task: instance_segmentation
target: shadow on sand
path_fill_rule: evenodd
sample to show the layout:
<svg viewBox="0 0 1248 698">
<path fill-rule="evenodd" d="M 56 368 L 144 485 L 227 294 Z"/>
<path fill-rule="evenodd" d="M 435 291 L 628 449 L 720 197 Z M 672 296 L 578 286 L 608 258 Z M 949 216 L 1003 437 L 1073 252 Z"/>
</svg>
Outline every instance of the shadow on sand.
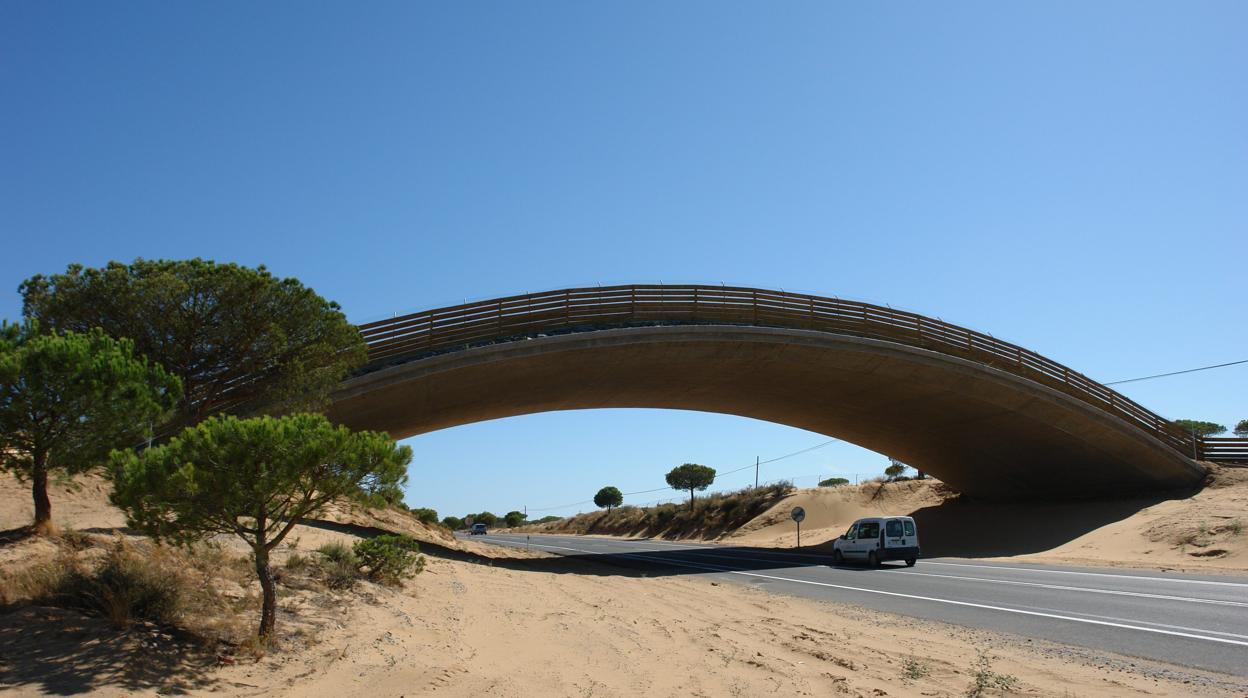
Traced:
<svg viewBox="0 0 1248 698">
<path fill-rule="evenodd" d="M 1190 497 L 1194 492 L 1178 492 L 1126 499 L 1051 503 L 1029 502 L 983 502 L 958 498 L 909 513 L 918 522 L 924 557 L 1004 557 L 1046 551 L 1168 499 Z M 637 552 L 569 553 L 557 557 L 525 559 L 492 557 L 429 543 L 421 543 L 422 551 L 431 556 L 523 571 L 590 575 L 659 576 L 693 574 L 717 571 L 750 571 L 831 565 L 832 540 L 798 550 L 721 545 L 705 550 L 676 549 L 654 550 L 648 539 L 633 539 L 619 544 L 635 546 Z M 308 524 L 364 537 L 384 533 L 379 529 L 317 521 Z M 867 570 L 863 567 L 844 566 L 851 570 Z M 534 536 L 534 543 L 540 543 L 542 537 Z"/>
<path fill-rule="evenodd" d="M 133 692 L 157 691 L 162 695 L 174 695 L 216 683 L 207 675 L 216 664 L 216 655 L 192 639 L 152 626 L 137 625 L 125 630 L 115 628 L 104 620 L 57 608 L 27 606 L 0 609 L 0 687 L 63 696 L 87 693 L 105 686 L 117 687 Z"/>
</svg>

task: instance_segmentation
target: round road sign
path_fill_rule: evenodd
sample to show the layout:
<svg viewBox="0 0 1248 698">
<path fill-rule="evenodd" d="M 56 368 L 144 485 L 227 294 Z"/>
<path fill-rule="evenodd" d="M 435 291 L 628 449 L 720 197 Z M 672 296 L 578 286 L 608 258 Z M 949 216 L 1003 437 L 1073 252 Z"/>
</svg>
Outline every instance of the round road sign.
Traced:
<svg viewBox="0 0 1248 698">
<path fill-rule="evenodd" d="M 791 512 L 791 517 L 794 521 L 799 523 L 803 521 L 805 517 L 805 512 L 802 507 L 798 506 L 793 508 Z"/>
</svg>

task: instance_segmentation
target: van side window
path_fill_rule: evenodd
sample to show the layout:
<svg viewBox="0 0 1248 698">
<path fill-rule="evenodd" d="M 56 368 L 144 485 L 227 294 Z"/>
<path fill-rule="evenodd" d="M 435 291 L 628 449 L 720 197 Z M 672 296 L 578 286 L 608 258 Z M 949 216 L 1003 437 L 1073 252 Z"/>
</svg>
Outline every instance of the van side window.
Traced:
<svg viewBox="0 0 1248 698">
<path fill-rule="evenodd" d="M 846 540 L 852 540 L 856 539 L 858 524 L 856 523 L 851 526 L 846 535 Z"/>
<path fill-rule="evenodd" d="M 903 529 L 901 521 L 894 519 L 886 521 L 886 535 L 889 537 L 902 537 L 903 533 Z"/>
<path fill-rule="evenodd" d="M 864 539 L 876 538 L 879 534 L 879 524 L 876 522 L 865 522 L 859 525 L 859 538 Z"/>
<path fill-rule="evenodd" d="M 913 521 L 909 520 L 903 520 L 904 526 L 905 535 L 911 537 L 915 535 L 915 525 Z"/>
</svg>

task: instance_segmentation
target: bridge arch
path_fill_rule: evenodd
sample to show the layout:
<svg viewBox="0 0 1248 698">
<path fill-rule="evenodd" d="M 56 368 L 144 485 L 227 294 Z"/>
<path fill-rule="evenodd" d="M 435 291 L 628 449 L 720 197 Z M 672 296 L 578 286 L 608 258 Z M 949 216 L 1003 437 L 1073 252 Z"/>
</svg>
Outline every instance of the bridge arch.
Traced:
<svg viewBox="0 0 1248 698">
<path fill-rule="evenodd" d="M 727 413 L 781 423 L 836 437 L 901 459 L 970 494 L 989 497 L 1088 496 L 1195 485 L 1205 472 L 1188 454 L 1200 455 L 1201 442 L 1125 397 L 1029 350 L 938 320 L 870 304 L 752 288 L 704 286 L 617 286 L 530 294 L 434 310 L 360 326 L 370 349 L 370 362 L 335 393 L 330 417 L 353 427 L 385 430 L 398 439 L 475 421 L 547 411 L 609 407 L 657 407 Z"/>
</svg>

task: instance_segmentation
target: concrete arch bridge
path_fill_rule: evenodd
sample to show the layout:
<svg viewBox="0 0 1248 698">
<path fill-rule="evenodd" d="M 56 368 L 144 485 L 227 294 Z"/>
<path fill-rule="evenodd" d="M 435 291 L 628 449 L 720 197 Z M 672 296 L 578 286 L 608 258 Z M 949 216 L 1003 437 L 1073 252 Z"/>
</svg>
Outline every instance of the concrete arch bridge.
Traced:
<svg viewBox="0 0 1248 698">
<path fill-rule="evenodd" d="M 1030 350 L 932 318 L 867 303 L 743 287 L 630 285 L 571 289 L 507 297 L 417 313 L 359 326 L 369 348 L 369 363 L 335 392 L 329 417 L 350 427 L 385 430 L 398 439 L 471 422 L 546 411 L 616 407 L 667 408 L 734 414 L 808 429 L 885 453 L 928 472 L 967 494 L 988 497 L 1077 497 L 1194 486 L 1206 473 L 1196 459 L 1248 460 L 1243 442 L 1210 445 L 1120 394 Z"/>
</svg>

